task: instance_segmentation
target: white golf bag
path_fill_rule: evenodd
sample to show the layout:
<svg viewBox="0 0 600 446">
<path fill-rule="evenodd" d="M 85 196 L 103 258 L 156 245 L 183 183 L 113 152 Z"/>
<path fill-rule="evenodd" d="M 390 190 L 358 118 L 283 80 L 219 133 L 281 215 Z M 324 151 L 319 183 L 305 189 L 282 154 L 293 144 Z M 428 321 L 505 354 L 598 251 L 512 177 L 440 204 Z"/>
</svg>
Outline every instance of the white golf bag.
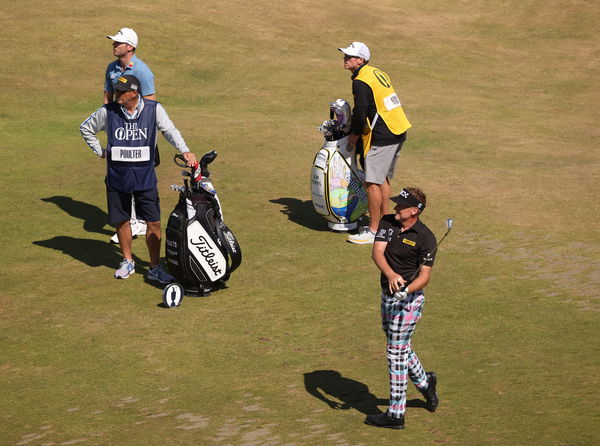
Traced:
<svg viewBox="0 0 600 446">
<path fill-rule="evenodd" d="M 338 99 L 330 105 L 330 119 L 324 122 L 319 128 L 325 139 L 323 146 L 317 153 L 313 162 L 311 174 L 311 180 L 312 200 L 315 211 L 324 217 L 328 222 L 329 228 L 334 231 L 344 232 L 356 229 L 358 225 L 357 220 L 368 211 L 367 193 L 364 188 L 364 171 L 359 168 L 356 158 L 356 150 L 348 145 L 348 136 L 351 124 L 351 118 L 350 105 L 344 100 Z"/>
</svg>

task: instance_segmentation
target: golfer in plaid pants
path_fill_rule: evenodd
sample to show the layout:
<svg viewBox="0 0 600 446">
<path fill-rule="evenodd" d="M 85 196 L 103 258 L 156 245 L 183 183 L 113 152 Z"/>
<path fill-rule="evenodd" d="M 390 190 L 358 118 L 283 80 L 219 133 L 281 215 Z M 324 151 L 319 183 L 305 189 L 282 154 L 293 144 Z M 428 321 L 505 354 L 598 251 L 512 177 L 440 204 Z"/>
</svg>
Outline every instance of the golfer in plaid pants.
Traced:
<svg viewBox="0 0 600 446">
<path fill-rule="evenodd" d="M 426 204 L 426 195 L 418 188 L 404 188 L 398 196 L 391 198 L 396 204 L 395 208 L 396 214 L 387 215 L 382 218 L 375 239 L 372 256 L 375 263 L 381 271 L 381 310 L 382 326 L 387 338 L 387 354 L 390 384 L 390 400 L 387 412 L 368 416 L 365 421 L 368 425 L 396 429 L 403 429 L 405 424 L 406 394 L 408 377 L 426 398 L 426 408 L 433 413 L 437 409 L 438 397 L 436 390 L 437 378 L 434 372 L 426 372 L 411 346 L 411 339 L 417 323 L 421 318 L 425 300 L 425 296 L 422 290 L 429 282 L 435 254 L 436 239 L 432 232 L 418 219 Z"/>
</svg>

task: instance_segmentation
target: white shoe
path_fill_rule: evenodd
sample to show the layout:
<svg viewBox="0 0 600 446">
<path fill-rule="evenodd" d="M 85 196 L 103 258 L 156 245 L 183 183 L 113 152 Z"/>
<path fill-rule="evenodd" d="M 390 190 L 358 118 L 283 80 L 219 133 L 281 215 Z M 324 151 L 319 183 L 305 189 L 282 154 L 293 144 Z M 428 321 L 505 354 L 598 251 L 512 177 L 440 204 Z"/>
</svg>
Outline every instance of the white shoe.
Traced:
<svg viewBox="0 0 600 446">
<path fill-rule="evenodd" d="M 115 279 L 124 279 L 128 278 L 131 274 L 135 273 L 135 263 L 132 261 L 128 261 L 127 259 L 123 259 L 120 264 L 118 269 L 115 271 L 114 275 Z"/>
<path fill-rule="evenodd" d="M 349 235 L 346 240 L 351 243 L 358 244 L 374 244 L 375 233 L 371 232 L 369 228 L 361 228 L 358 234 Z"/>
</svg>

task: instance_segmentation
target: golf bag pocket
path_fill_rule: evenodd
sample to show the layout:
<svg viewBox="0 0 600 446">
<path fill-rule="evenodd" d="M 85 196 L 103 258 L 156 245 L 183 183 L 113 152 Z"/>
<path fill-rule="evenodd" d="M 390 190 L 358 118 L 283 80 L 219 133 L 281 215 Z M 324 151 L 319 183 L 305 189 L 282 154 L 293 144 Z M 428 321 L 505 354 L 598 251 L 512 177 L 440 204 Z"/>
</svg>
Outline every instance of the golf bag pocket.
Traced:
<svg viewBox="0 0 600 446">
<path fill-rule="evenodd" d="M 186 260 L 187 256 L 186 237 L 186 228 L 188 220 L 187 215 L 187 210 L 185 204 L 185 200 L 180 199 L 174 210 L 170 214 L 166 230 L 166 245 L 165 250 L 167 263 L 170 274 L 183 286 L 186 287 L 186 282 L 192 283 L 185 277 L 190 277 Z"/>
</svg>

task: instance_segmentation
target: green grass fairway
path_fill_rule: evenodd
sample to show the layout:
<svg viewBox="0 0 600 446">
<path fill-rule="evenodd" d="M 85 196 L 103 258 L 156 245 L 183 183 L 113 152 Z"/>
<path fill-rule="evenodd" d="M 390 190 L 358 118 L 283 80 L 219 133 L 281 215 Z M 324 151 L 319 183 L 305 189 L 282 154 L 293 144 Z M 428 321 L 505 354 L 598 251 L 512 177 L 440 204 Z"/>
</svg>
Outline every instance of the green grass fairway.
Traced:
<svg viewBox="0 0 600 446">
<path fill-rule="evenodd" d="M 0 203 L 2 236 L 0 240 L 0 445 L 8 445 L 458 445 L 600 445 L 599 393 L 600 251 L 600 151 L 599 8 L 596 1 L 460 1 L 424 0 L 360 2 L 264 1 L 92 3 L 26 0 L 2 3 L 0 35 Z M 441 405 L 434 415 L 420 407 L 420 394 L 409 386 L 406 431 L 379 430 L 362 424 L 366 413 L 385 408 L 388 389 L 384 338 L 379 325 L 378 274 L 367 247 L 347 244 L 344 235 L 327 231 L 326 221 L 313 211 L 310 193 L 310 163 L 323 142 L 317 128 L 328 115 L 328 103 L 337 98 L 351 99 L 350 72 L 344 71 L 339 46 L 360 39 L 371 47 L 372 64 L 388 72 L 413 125 L 400 158 L 393 190 L 412 184 L 426 190 L 429 205 L 422 218 L 439 237 L 445 232 L 444 219 L 454 217 L 454 229 L 439 251 L 422 318 L 412 344 L 427 369 L 438 372 Z M 114 230 L 106 224 L 104 162 L 93 155 L 79 135 L 79 124 L 101 105 L 104 69 L 111 60 L 111 42 L 104 37 L 128 25 L 140 34 L 138 54 L 154 71 L 158 98 L 197 155 L 214 148 L 220 153 L 211 170 L 227 223 L 241 243 L 244 259 L 225 289 L 205 298 L 186 298 L 178 309 L 161 309 L 161 289 L 145 281 L 149 256 L 142 240 L 133 241 L 138 272 L 123 282 L 111 278 L 121 253 L 107 241 Z M 160 137 L 162 163 L 158 170 L 164 224 L 178 197 L 168 186 L 181 183 L 180 170 L 170 160 L 175 150 Z"/>
</svg>

